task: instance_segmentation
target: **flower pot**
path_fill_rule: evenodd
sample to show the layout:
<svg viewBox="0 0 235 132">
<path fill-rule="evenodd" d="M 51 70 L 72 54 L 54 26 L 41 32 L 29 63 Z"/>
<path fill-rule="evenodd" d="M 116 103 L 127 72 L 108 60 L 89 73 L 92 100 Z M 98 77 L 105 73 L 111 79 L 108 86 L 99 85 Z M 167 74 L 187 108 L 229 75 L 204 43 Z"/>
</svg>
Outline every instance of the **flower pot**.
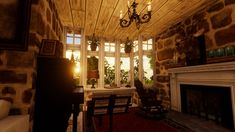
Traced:
<svg viewBox="0 0 235 132">
<path fill-rule="evenodd" d="M 124 51 L 125 49 L 125 53 L 131 53 L 131 48 L 125 48 Z"/>
<path fill-rule="evenodd" d="M 92 43 L 90 46 L 91 50 L 92 51 L 96 51 L 97 47 L 97 45 Z"/>
</svg>

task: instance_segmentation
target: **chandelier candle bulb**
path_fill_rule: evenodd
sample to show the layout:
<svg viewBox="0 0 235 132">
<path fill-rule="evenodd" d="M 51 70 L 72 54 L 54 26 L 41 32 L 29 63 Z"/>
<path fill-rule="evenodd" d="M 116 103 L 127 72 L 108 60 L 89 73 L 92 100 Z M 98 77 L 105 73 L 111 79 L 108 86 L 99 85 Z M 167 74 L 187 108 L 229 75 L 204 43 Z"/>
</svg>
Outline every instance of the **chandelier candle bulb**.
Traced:
<svg viewBox="0 0 235 132">
<path fill-rule="evenodd" d="M 122 9 L 120 12 L 120 19 L 122 19 L 123 18 Z"/>
<path fill-rule="evenodd" d="M 120 26 L 122 27 L 126 27 L 131 26 L 129 25 L 133 22 L 137 23 L 136 24 L 137 29 L 139 29 L 141 24 L 149 22 L 151 18 L 151 2 L 146 3 L 148 4 L 147 7 L 148 11 L 147 13 L 142 15 L 143 14 L 138 14 L 137 12 L 137 8 L 136 10 L 138 3 L 136 3 L 136 0 L 134 0 L 132 4 L 130 6 L 130 2 L 128 0 L 128 12 L 127 12 L 129 20 L 127 18 L 127 20 L 123 18 L 122 12 L 119 13 L 121 13 L 120 16 Z"/>
<path fill-rule="evenodd" d="M 147 10 L 150 11 L 151 11 L 151 2 L 148 2 Z"/>
<path fill-rule="evenodd" d="M 128 0 L 127 3 L 129 9 L 130 6 L 130 1 Z"/>
</svg>

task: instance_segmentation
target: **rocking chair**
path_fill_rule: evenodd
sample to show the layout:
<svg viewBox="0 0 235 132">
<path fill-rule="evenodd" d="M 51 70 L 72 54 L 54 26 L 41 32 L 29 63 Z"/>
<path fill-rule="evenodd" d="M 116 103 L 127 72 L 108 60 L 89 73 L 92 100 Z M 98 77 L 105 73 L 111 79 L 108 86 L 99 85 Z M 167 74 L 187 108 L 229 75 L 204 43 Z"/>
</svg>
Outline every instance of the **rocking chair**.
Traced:
<svg viewBox="0 0 235 132">
<path fill-rule="evenodd" d="M 137 92 L 141 101 L 140 109 L 139 114 L 146 116 L 144 117 L 153 118 L 162 118 L 164 117 L 166 112 L 163 107 L 162 104 L 162 100 L 158 100 L 157 97 L 157 93 L 154 91 L 149 89 L 145 89 L 141 81 L 139 80 L 135 80 L 134 82 L 136 89 Z"/>
</svg>

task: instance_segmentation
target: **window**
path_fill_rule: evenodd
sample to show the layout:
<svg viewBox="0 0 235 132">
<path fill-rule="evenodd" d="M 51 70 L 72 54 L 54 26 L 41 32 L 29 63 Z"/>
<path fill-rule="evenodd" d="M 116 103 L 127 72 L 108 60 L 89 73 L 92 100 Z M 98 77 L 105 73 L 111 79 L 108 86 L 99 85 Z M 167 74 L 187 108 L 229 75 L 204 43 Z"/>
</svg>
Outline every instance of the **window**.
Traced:
<svg viewBox="0 0 235 132">
<path fill-rule="evenodd" d="M 76 45 L 81 44 L 81 35 L 80 34 L 68 33 L 67 32 L 66 43 L 69 44 L 75 44 Z"/>
<path fill-rule="evenodd" d="M 104 60 L 105 58 L 104 63 L 104 73 L 105 71 L 104 80 L 105 84 L 110 84 L 108 85 L 115 83 L 115 57 L 105 57 Z"/>
<path fill-rule="evenodd" d="M 138 41 L 137 40 L 132 43 L 134 43 L 133 47 L 134 45 L 134 52 L 137 52 L 138 50 Z"/>
<path fill-rule="evenodd" d="M 73 44 L 73 34 L 67 33 L 67 38 L 66 41 L 67 39 L 67 44 Z"/>
<path fill-rule="evenodd" d="M 120 53 L 125 53 L 125 48 L 124 50 L 125 44 L 124 43 L 122 44 L 120 44 Z"/>
<path fill-rule="evenodd" d="M 144 41 L 142 42 L 143 46 L 143 50 L 152 50 L 152 39 L 148 39 L 150 40 Z"/>
<path fill-rule="evenodd" d="M 66 59 L 67 57 L 70 61 L 73 57 L 75 64 L 74 75 L 76 82 L 76 84 L 79 84 L 80 72 L 81 69 L 80 64 L 80 51 L 78 50 L 73 50 L 75 51 L 70 50 L 66 50 Z"/>
<path fill-rule="evenodd" d="M 106 41 L 105 46 L 105 52 L 115 52 L 115 43 L 107 43 Z"/>
<path fill-rule="evenodd" d="M 134 46 L 134 50 L 135 52 L 139 50 L 143 50 L 143 52 L 139 54 L 135 54 L 134 59 L 134 79 L 140 79 L 142 80 L 141 78 L 139 78 L 139 74 L 143 75 L 143 79 L 144 86 L 145 85 L 152 85 L 153 83 L 153 59 L 151 55 L 152 55 L 152 43 L 153 45 L 152 39 L 149 39 L 145 41 L 142 41 L 142 49 L 138 49 L 138 45 L 137 41 L 136 44 Z M 143 70 L 143 73 L 138 72 L 140 71 L 139 66 L 140 60 L 138 59 L 142 58 L 143 64 L 143 69 L 141 71 Z"/>
<path fill-rule="evenodd" d="M 139 58 L 140 57 L 136 56 L 134 58 L 134 78 L 136 79 L 140 78 L 138 77 L 139 71 L 139 66 L 138 68 L 139 64 Z"/>
<path fill-rule="evenodd" d="M 120 63 L 120 81 L 121 85 L 122 85 L 126 86 L 124 85 L 129 84 L 130 78 L 129 79 L 130 75 L 130 71 L 129 73 L 130 69 L 130 58 L 128 57 L 121 57 L 120 60 L 121 60 Z"/>
<path fill-rule="evenodd" d="M 147 84 L 152 84 L 153 82 L 153 58 L 151 56 L 143 55 L 143 61 L 144 67 L 143 65 L 144 77 L 144 83 Z"/>
</svg>

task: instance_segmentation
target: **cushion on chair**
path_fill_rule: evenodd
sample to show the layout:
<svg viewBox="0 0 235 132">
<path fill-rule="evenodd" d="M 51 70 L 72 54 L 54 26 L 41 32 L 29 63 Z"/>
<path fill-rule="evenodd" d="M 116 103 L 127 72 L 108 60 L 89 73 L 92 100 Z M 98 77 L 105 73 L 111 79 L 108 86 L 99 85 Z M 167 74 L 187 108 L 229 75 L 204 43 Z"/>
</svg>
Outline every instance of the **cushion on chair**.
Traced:
<svg viewBox="0 0 235 132">
<path fill-rule="evenodd" d="M 11 102 L 5 99 L 0 99 L 0 119 L 2 119 L 8 116 L 10 110 L 11 104 Z"/>
</svg>

